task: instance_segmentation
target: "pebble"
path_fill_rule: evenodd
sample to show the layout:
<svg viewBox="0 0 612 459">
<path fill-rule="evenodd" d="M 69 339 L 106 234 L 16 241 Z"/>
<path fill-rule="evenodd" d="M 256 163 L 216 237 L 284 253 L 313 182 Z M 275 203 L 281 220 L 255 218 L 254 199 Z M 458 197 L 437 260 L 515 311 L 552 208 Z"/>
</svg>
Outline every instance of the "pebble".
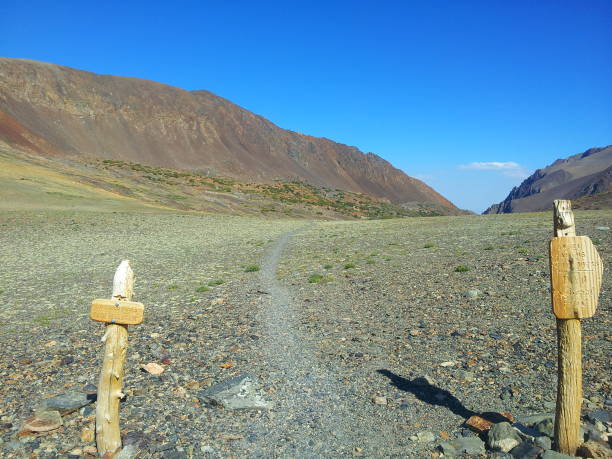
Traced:
<svg viewBox="0 0 612 459">
<path fill-rule="evenodd" d="M 570 456 L 565 454 L 554 451 L 549 449 L 549 450 L 544 451 L 544 453 L 539 457 L 542 459 L 573 459 L 574 457 L 575 456 Z"/>
<path fill-rule="evenodd" d="M 433 432 L 427 431 L 421 431 L 416 434 L 416 437 L 417 441 L 425 443 L 429 443 L 435 441 L 435 435 Z"/>
<path fill-rule="evenodd" d="M 449 442 L 443 442 L 439 445 L 439 449 L 447 456 L 456 456 L 461 454 L 474 455 L 485 454 L 485 443 L 477 437 L 469 436 L 471 437 L 461 437 Z"/>
<path fill-rule="evenodd" d="M 45 399 L 42 401 L 38 409 L 43 410 L 41 411 L 55 410 L 59 411 L 62 415 L 68 414 L 95 401 L 95 395 L 86 394 L 82 392 L 70 391 L 51 398 Z"/>
<path fill-rule="evenodd" d="M 249 374 L 243 373 L 225 380 L 199 392 L 198 397 L 203 403 L 231 410 L 252 409 L 269 409 L 273 407 L 273 403 L 264 400 L 262 387 L 254 376 Z"/>
<path fill-rule="evenodd" d="M 387 405 L 388 403 L 387 398 L 382 396 L 374 396 L 373 398 L 372 396 L 372 401 L 374 404 L 381 405 Z"/>
<path fill-rule="evenodd" d="M 59 411 L 53 410 L 47 411 L 37 411 L 33 417 L 26 421 L 23 427 L 23 431 L 38 432 L 45 432 L 57 429 L 63 424 L 62 416 L 60 415 Z"/>
<path fill-rule="evenodd" d="M 465 295 L 465 297 L 470 298 L 475 298 L 479 296 L 481 292 L 477 289 L 471 289 L 473 290 L 468 290 Z"/>
<path fill-rule="evenodd" d="M 487 437 L 487 443 L 492 450 L 504 452 L 508 452 L 521 443 L 521 439 L 516 430 L 509 422 L 502 422 L 501 423 L 495 424 L 489 429 Z"/>
</svg>

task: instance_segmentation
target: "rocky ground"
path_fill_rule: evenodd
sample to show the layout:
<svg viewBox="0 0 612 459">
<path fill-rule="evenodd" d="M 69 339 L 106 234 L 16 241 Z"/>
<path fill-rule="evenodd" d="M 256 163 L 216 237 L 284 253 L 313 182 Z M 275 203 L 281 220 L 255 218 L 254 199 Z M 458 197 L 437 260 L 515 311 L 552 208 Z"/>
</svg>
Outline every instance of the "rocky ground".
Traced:
<svg viewBox="0 0 612 459">
<path fill-rule="evenodd" d="M 130 259 L 136 275 L 136 300 L 145 304 L 145 323 L 131 327 L 121 417 L 124 457 L 367 457 L 508 456 L 490 451 L 496 434 L 515 457 L 551 457 L 547 437 L 528 428 L 550 433 L 550 413 L 554 412 L 556 377 L 555 322 L 549 308 L 547 246 L 552 226 L 550 214 L 419 218 L 354 222 L 316 222 L 175 214 L 70 213 L 59 212 L 6 212 L 1 214 L 0 317 L 0 457 L 95 457 L 93 397 L 101 363 L 103 325 L 87 319 L 90 300 L 109 296 L 113 271 L 123 258 Z M 610 426 L 610 277 L 605 275 L 597 316 L 583 321 L 585 397 L 583 408 L 587 438 L 604 443 Z M 610 272 L 611 212 L 576 212 L 578 234 L 590 235 Z M 487 445 L 462 424 L 468 417 L 480 412 L 509 412 L 525 426 L 521 435 L 499 423 Z M 153 376 L 139 366 L 150 363 L 161 365 L 163 373 Z M 30 432 L 41 425 L 56 428 L 42 433 Z"/>
</svg>

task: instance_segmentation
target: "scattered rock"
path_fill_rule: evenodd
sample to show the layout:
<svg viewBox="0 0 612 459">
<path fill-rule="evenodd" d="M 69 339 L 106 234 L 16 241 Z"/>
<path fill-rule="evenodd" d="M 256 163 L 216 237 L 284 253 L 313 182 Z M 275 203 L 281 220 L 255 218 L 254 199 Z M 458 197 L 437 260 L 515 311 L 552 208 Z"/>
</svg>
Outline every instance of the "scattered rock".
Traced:
<svg viewBox="0 0 612 459">
<path fill-rule="evenodd" d="M 148 373 L 155 376 L 160 375 L 165 371 L 164 367 L 156 363 L 152 362 L 151 362 L 147 364 L 141 364 L 140 367 L 142 369 Z"/>
<path fill-rule="evenodd" d="M 37 432 L 45 432 L 57 429 L 64 423 L 58 410 L 51 410 L 49 411 L 39 411 L 31 418 L 27 420 L 23 427 L 22 431 Z"/>
<path fill-rule="evenodd" d="M 470 298 L 475 298 L 479 296 L 481 292 L 477 289 L 471 289 L 473 290 L 468 290 L 465 295 L 465 297 Z"/>
<path fill-rule="evenodd" d="M 416 435 L 417 441 L 425 443 L 430 443 L 434 441 L 435 439 L 435 435 L 433 432 L 427 431 L 421 431 L 423 432 L 418 432 Z"/>
<path fill-rule="evenodd" d="M 489 447 L 494 451 L 508 452 L 517 446 L 521 443 L 521 439 L 515 428 L 513 428 L 509 422 L 501 422 L 494 425 L 489 429 L 487 439 Z"/>
<path fill-rule="evenodd" d="M 442 367 L 450 367 L 455 365 L 455 362 L 451 361 L 441 362 L 440 365 Z"/>
<path fill-rule="evenodd" d="M 97 449 L 95 446 L 89 445 L 84 447 L 83 448 L 83 452 L 84 454 L 93 455 L 97 455 Z"/>
<path fill-rule="evenodd" d="M 374 396 L 373 398 L 372 396 L 372 401 L 374 404 L 381 405 L 387 405 L 388 403 L 387 398 L 382 396 Z"/>
<path fill-rule="evenodd" d="M 70 391 L 51 398 L 45 399 L 42 401 L 38 409 L 42 411 L 51 411 L 55 410 L 60 412 L 63 415 L 68 414 L 91 403 L 96 400 L 95 394 L 89 394 L 81 392 Z"/>
<path fill-rule="evenodd" d="M 474 455 L 485 454 L 485 443 L 477 437 L 461 437 L 449 442 L 444 442 L 439 445 L 439 449 L 443 452 L 445 456 L 456 456 L 462 454 Z"/>
<path fill-rule="evenodd" d="M 506 422 L 514 423 L 514 418 L 511 413 L 505 412 L 500 413 L 490 412 L 486 412 L 478 415 L 474 415 L 469 418 L 465 423 L 465 425 L 474 431 L 478 433 L 482 433 L 489 430 L 495 423 Z"/>
<path fill-rule="evenodd" d="M 543 435 L 545 436 L 539 436 L 534 438 L 534 441 L 535 445 L 543 449 L 544 450 L 548 450 L 552 449 L 552 441 L 550 437 Z"/>
<path fill-rule="evenodd" d="M 542 459 L 573 459 L 574 457 L 575 456 L 570 456 L 565 454 L 554 451 L 549 449 L 549 450 L 544 451 L 544 453 L 539 457 Z"/>
<path fill-rule="evenodd" d="M 601 444 L 595 441 L 587 441 L 580 446 L 577 451 L 577 455 L 582 457 L 593 458 L 608 458 L 612 457 L 612 450 Z"/>
<path fill-rule="evenodd" d="M 82 442 L 88 443 L 94 441 L 95 437 L 95 433 L 94 430 L 90 429 L 84 429 L 81 433 L 80 437 Z"/>
<path fill-rule="evenodd" d="M 601 231 L 606 231 L 610 230 L 610 227 L 606 226 L 598 226 L 594 228 Z"/>
<path fill-rule="evenodd" d="M 140 452 L 136 446 L 132 444 L 123 447 L 120 452 L 116 454 L 113 458 L 114 459 L 130 459 L 136 457 L 139 453 Z"/>
<path fill-rule="evenodd" d="M 254 376 L 247 374 L 241 374 L 228 379 L 199 392 L 198 396 L 202 402 L 214 406 L 222 407 L 229 410 L 250 409 L 271 409 L 272 403 L 264 400 L 261 387 Z"/>
<path fill-rule="evenodd" d="M 520 444 L 511 450 L 510 453 L 513 457 L 523 459 L 536 459 L 544 450 L 536 445 L 530 441 L 525 441 Z"/>
<path fill-rule="evenodd" d="M 554 422 L 552 418 L 548 418 L 541 421 L 540 421 L 533 425 L 534 429 L 535 429 L 545 435 L 552 438 L 554 437 Z"/>
<path fill-rule="evenodd" d="M 603 409 L 599 409 L 588 413 L 587 412 L 586 419 L 594 423 L 598 421 L 605 423 L 612 423 L 612 414 L 610 411 Z"/>
</svg>

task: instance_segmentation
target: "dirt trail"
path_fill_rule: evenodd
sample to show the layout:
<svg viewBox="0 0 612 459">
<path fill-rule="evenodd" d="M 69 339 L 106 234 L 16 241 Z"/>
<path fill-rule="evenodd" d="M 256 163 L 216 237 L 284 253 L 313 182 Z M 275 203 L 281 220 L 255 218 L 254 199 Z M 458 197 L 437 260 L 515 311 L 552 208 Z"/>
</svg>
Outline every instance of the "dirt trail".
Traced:
<svg viewBox="0 0 612 459">
<path fill-rule="evenodd" d="M 267 334 L 264 342 L 266 359 L 269 366 L 270 379 L 278 390 L 273 397 L 276 406 L 272 414 L 276 430 L 267 437 L 276 444 L 275 452 L 280 456 L 303 457 L 329 457 L 346 456 L 363 451 L 367 452 L 368 447 L 385 440 L 382 432 L 374 431 L 364 420 L 364 400 L 357 400 L 351 389 L 338 380 L 331 369 L 318 360 L 299 330 L 297 320 L 299 304 L 293 299 L 290 291 L 277 281 L 276 272 L 280 257 L 290 238 L 310 227 L 304 227 L 297 230 L 283 234 L 269 251 L 263 264 L 260 279 L 262 287 L 268 294 L 261 311 L 261 321 Z"/>
</svg>

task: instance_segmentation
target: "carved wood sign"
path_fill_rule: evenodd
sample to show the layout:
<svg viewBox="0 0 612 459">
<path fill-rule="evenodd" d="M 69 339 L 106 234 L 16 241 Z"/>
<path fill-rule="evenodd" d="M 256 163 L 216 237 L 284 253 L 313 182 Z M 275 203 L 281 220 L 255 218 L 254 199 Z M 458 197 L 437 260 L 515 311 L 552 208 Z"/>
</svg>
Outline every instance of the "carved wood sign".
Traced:
<svg viewBox="0 0 612 459">
<path fill-rule="evenodd" d="M 596 309 L 602 281 L 603 264 L 597 251 L 589 238 L 585 236 L 567 236 L 553 238 L 550 243 L 551 296 L 553 312 L 558 319 L 588 318 L 593 316 Z"/>
</svg>

